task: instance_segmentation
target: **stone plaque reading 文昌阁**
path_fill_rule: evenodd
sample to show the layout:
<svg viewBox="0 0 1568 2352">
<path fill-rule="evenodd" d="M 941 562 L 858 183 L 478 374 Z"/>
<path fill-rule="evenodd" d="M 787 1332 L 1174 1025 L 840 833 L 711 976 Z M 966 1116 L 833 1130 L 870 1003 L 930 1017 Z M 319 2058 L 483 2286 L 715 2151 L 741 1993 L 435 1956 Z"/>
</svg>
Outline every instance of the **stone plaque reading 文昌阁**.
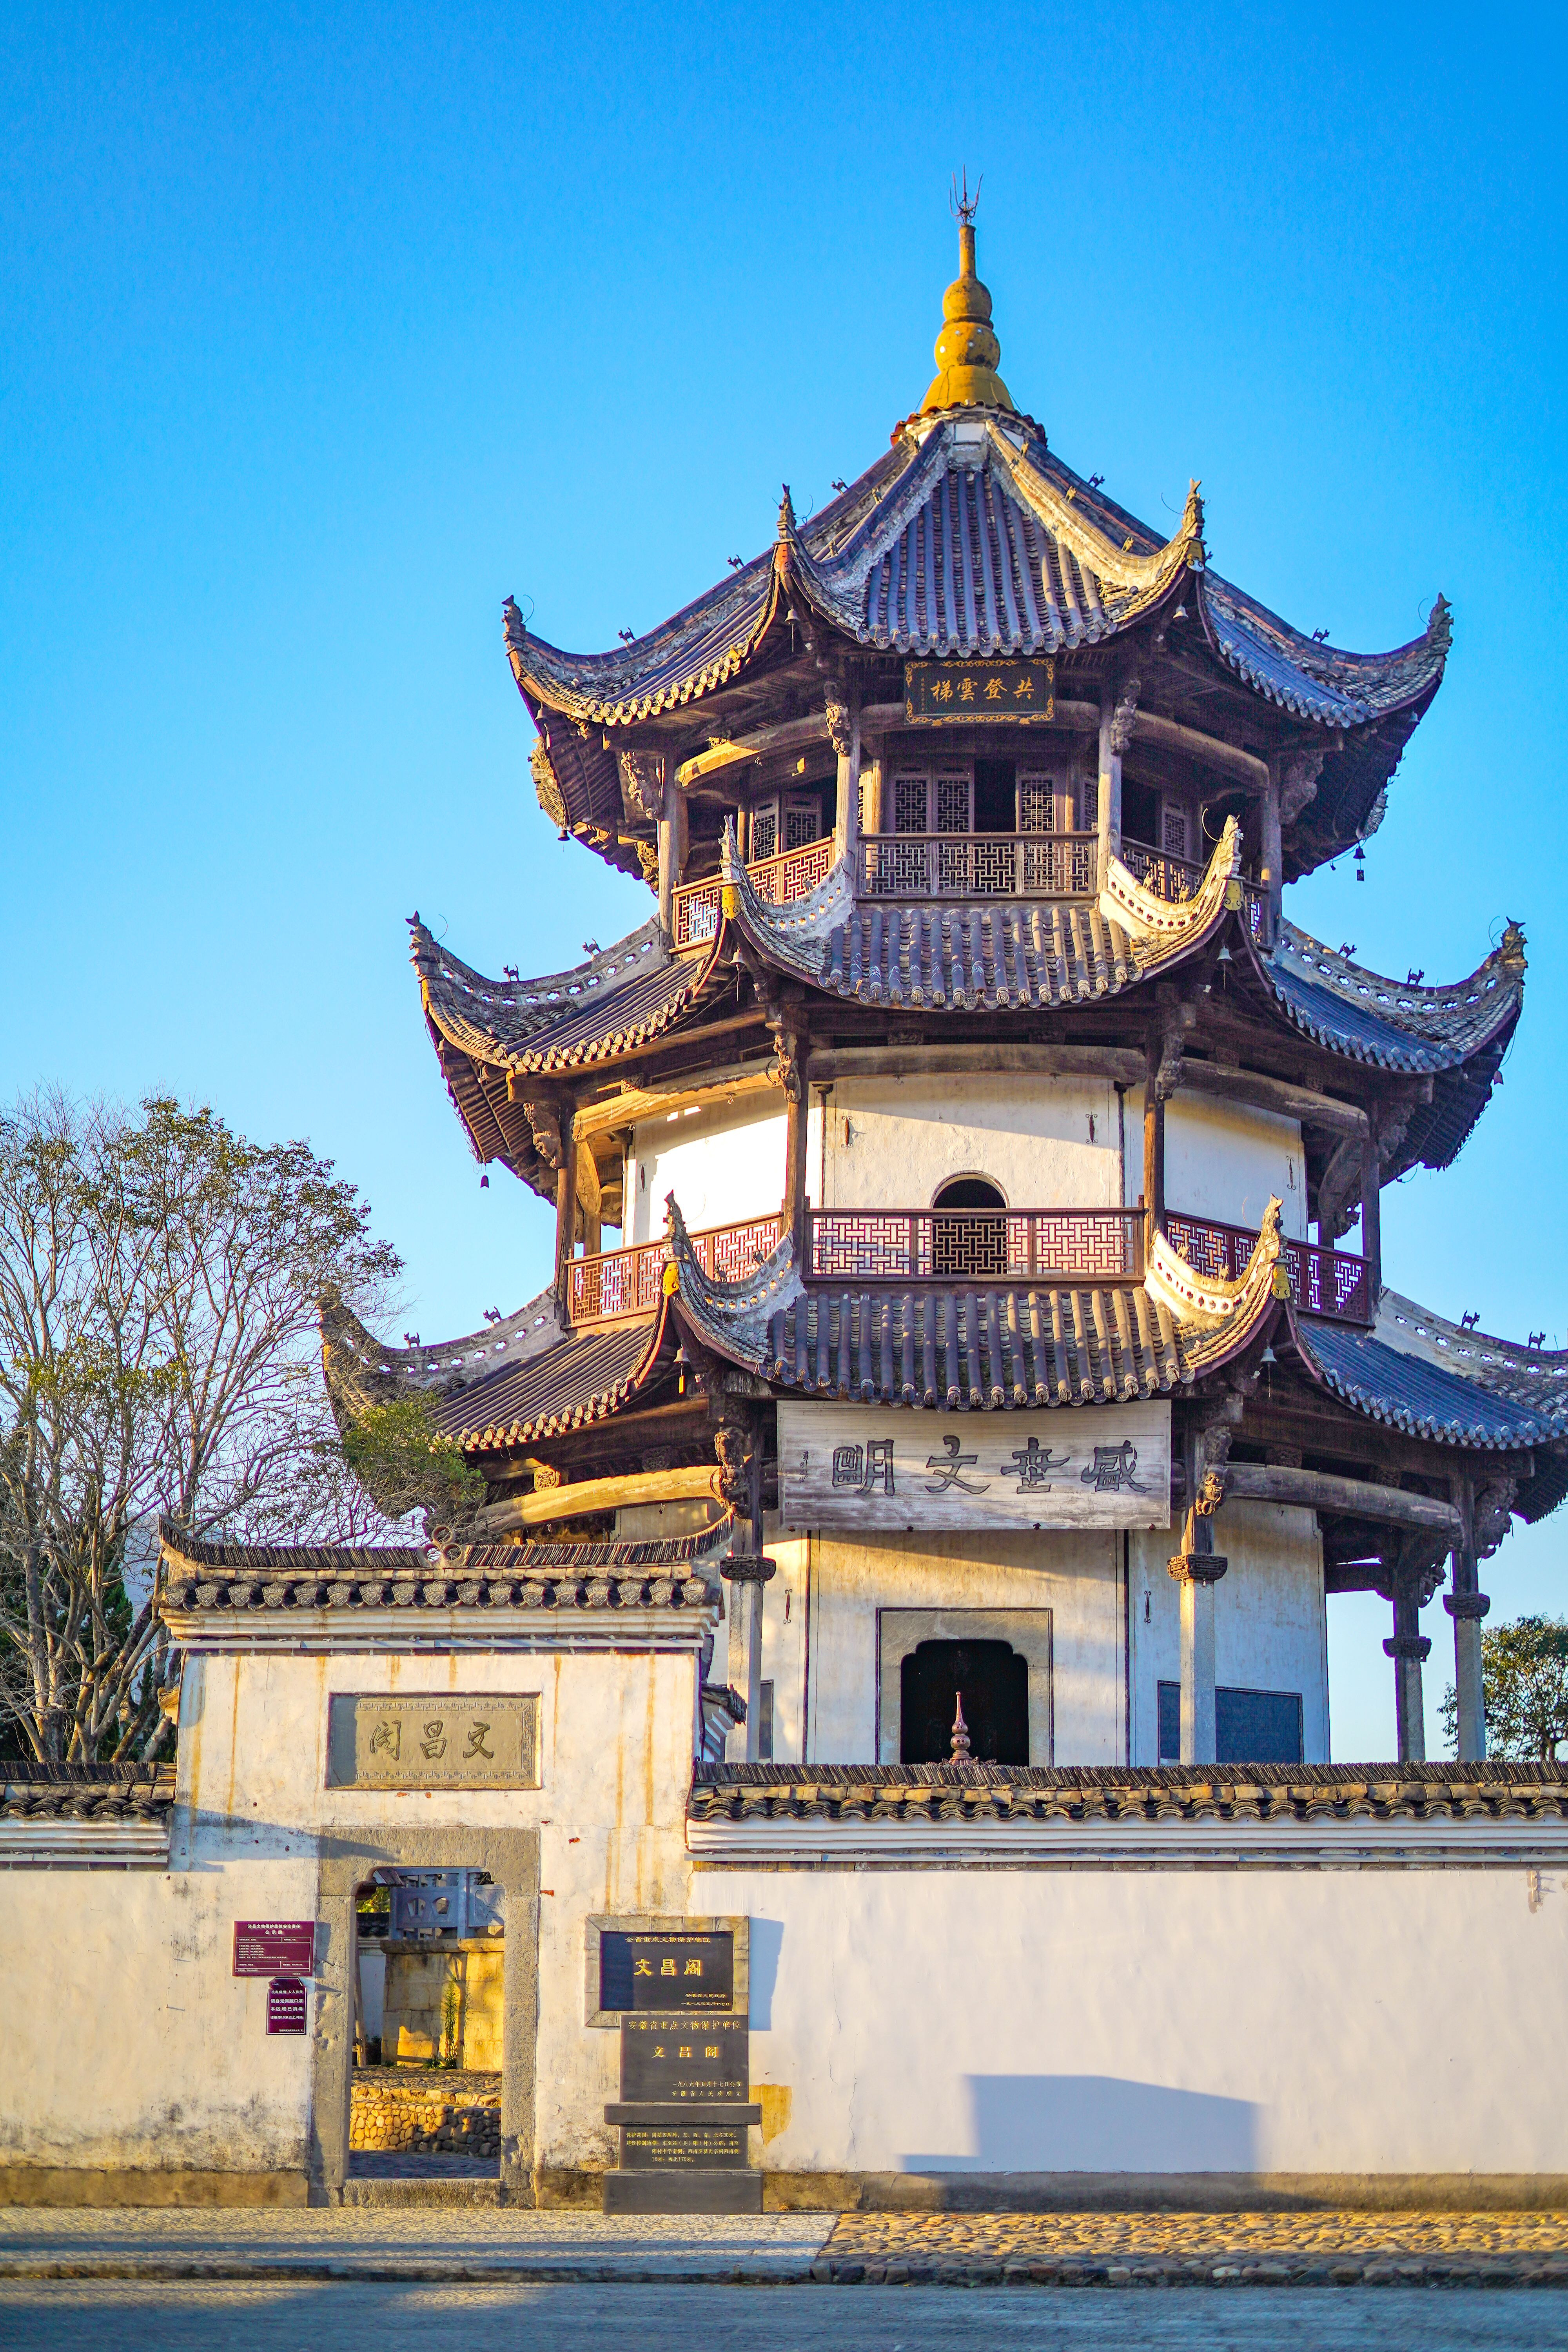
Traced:
<svg viewBox="0 0 1568 2352">
<path fill-rule="evenodd" d="M 733 2004 L 733 1937 L 731 1931 L 604 1930 L 600 1941 L 600 2008 L 605 2011 L 690 2010 L 729 2011 Z"/>
<path fill-rule="evenodd" d="M 1163 1402 L 998 1413 L 892 1412 L 882 1407 L 780 1402 L 777 1411 L 781 1517 L 786 1528 L 854 1532 L 868 1540 L 909 1529 L 1164 1528 L 1170 1525 L 1171 1406 Z"/>
<path fill-rule="evenodd" d="M 443 1694 L 382 1696 L 335 1693 L 330 1699 L 327 1785 L 340 1788 L 479 1790 L 540 1786 L 538 1757 L 538 1694 Z"/>
<path fill-rule="evenodd" d="M 721 2017 L 637 2015 L 622 2019 L 620 2096 L 624 2102 L 745 2102 L 749 2096 L 749 2023 L 745 2019 Z"/>
<path fill-rule="evenodd" d="M 1002 719 L 1014 723 L 1047 722 L 1054 717 L 1054 659 L 1048 656 L 1034 660 L 1005 659 L 988 662 L 907 660 L 904 665 L 905 719 L 908 724 L 957 724 Z"/>
<path fill-rule="evenodd" d="M 722 2167 L 745 2167 L 748 2158 L 746 2126 L 694 2125 L 689 2126 L 626 2126 L 622 2132 L 622 2167 L 627 2169 L 641 2169 Z"/>
</svg>

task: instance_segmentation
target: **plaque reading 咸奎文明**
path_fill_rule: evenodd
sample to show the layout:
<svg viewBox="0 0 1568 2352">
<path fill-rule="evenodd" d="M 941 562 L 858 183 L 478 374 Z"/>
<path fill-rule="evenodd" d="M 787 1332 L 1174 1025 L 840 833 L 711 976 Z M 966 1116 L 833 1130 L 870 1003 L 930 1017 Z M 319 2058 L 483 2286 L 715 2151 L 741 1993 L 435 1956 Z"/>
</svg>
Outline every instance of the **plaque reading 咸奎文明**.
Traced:
<svg viewBox="0 0 1568 2352">
<path fill-rule="evenodd" d="M 605 2011 L 731 2011 L 733 1998 L 733 1935 L 729 1931 L 633 1930 L 604 1930 L 600 1941 L 600 2008 Z"/>
<path fill-rule="evenodd" d="M 682 2103 L 745 2102 L 749 2095 L 749 2021 L 740 2018 L 639 2014 L 622 2020 L 620 2097 L 626 2102 Z"/>
<path fill-rule="evenodd" d="M 1054 658 L 1047 656 L 1031 660 L 1005 659 L 991 662 L 907 660 L 904 665 L 905 718 L 909 724 L 956 724 L 1004 719 L 1011 723 L 1048 722 L 1054 718 Z"/>
<path fill-rule="evenodd" d="M 330 1697 L 327 1786 L 338 1788 L 478 1790 L 540 1786 L 538 1754 L 538 1694 L 447 1693 L 395 1695 L 334 1694 Z"/>
<path fill-rule="evenodd" d="M 1050 1412 L 953 1414 L 782 1402 L 777 1406 L 781 1518 L 786 1528 L 853 1531 L 866 1538 L 911 1529 L 1164 1528 L 1170 1525 L 1171 1409 L 1164 1402 Z"/>
</svg>

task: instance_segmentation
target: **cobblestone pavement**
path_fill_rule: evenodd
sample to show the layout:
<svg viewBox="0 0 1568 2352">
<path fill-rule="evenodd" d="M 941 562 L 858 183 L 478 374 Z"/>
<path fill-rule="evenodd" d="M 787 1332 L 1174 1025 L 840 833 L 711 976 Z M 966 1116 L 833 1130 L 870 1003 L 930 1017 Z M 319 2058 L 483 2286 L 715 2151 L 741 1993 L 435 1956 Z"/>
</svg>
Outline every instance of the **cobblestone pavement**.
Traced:
<svg viewBox="0 0 1568 2352">
<path fill-rule="evenodd" d="M 334 2209 L 0 2209 L 0 2278 L 404 2278 L 416 2281 L 563 2275 L 594 2278 L 752 2281 L 805 2280 L 833 2223 L 826 2214 L 729 2217 L 607 2216 L 591 2211 L 395 2205 Z"/>
<path fill-rule="evenodd" d="M 1537 2211 L 1339 2211 L 962 2214 L 857 2213 L 840 2216 L 813 2271 L 814 2278 L 839 2283 L 1178 2284 L 1568 2284 L 1568 2214 Z"/>
<path fill-rule="evenodd" d="M 1342 2294 L 1287 2289 L 1237 2294 L 1089 2294 L 1059 2289 L 959 2293 L 916 2287 L 898 2292 L 797 2285 L 757 2287 L 630 2285 L 167 2284 L 0 2282 L 0 2345 L 33 2352 L 428 2352 L 437 2344 L 566 2352 L 604 2346 L 700 2343 L 709 2352 L 1562 2352 L 1565 2306 L 1556 2294 L 1350 2289 Z"/>
</svg>

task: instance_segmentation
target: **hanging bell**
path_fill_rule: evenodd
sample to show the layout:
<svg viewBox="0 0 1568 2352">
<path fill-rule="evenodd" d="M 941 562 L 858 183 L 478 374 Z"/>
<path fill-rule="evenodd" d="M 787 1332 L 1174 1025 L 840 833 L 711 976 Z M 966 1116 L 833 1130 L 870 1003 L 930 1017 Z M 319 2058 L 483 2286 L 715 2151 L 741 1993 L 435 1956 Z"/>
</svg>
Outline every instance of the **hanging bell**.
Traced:
<svg viewBox="0 0 1568 2352">
<path fill-rule="evenodd" d="M 1267 1344 L 1259 1360 L 1260 1367 L 1266 1367 L 1272 1366 L 1277 1363 L 1278 1360 L 1270 1343 Z"/>
<path fill-rule="evenodd" d="M 1355 852 L 1355 877 L 1358 882 L 1365 882 L 1365 857 L 1364 845 L 1358 843 Z"/>
</svg>

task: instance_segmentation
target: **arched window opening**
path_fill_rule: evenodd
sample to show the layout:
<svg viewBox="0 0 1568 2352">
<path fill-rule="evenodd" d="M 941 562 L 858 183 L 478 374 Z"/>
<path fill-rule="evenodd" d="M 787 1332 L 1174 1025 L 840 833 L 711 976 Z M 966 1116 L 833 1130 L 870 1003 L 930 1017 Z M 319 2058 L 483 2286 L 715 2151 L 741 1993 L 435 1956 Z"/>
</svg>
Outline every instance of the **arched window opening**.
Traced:
<svg viewBox="0 0 1568 2352">
<path fill-rule="evenodd" d="M 952 1730 L 960 1699 L 971 1745 L 971 1760 L 1012 1765 L 1028 1764 L 1028 1673 L 1026 1660 L 1003 1640 L 931 1641 L 921 1643 L 900 1661 L 900 1760 L 907 1763 L 951 1763 Z"/>
<path fill-rule="evenodd" d="M 933 1272 L 938 1277 L 1005 1276 L 1007 1271 L 1007 1225 L 1005 1199 L 998 1186 L 981 1176 L 966 1176 L 949 1181 L 938 1190 L 933 1205 Z"/>
</svg>

